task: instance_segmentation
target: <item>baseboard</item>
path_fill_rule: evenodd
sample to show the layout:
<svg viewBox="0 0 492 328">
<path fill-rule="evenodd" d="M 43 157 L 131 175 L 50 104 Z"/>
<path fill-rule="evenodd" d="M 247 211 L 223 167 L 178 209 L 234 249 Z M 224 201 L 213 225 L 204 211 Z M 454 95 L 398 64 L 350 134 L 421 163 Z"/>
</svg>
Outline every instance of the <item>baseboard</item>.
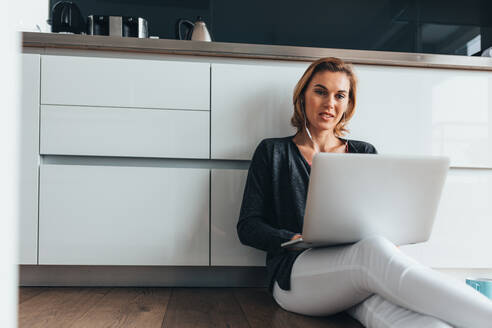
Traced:
<svg viewBox="0 0 492 328">
<path fill-rule="evenodd" d="M 266 267 L 179 267 L 157 266 L 80 266 L 58 265 L 19 265 L 19 286 L 89 286 L 100 287 L 105 286 L 124 287 L 128 286 L 149 287 L 267 287 Z"/>
<path fill-rule="evenodd" d="M 201 267 L 135 266 L 81 266 L 59 265 L 19 265 L 19 286 L 108 286 L 122 287 L 129 286 L 152 287 L 263 287 L 267 286 L 265 267 Z M 479 277 L 492 278 L 492 269 L 452 268 L 434 268 L 438 271 L 463 282 L 468 277 Z"/>
</svg>

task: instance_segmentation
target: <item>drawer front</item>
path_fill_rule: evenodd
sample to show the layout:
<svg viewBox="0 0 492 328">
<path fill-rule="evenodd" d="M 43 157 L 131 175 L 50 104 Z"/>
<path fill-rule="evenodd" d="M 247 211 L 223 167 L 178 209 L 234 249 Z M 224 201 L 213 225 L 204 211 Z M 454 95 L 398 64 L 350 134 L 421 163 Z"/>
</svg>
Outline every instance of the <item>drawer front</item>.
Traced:
<svg viewBox="0 0 492 328">
<path fill-rule="evenodd" d="M 209 171 L 202 169 L 189 169 L 141 167 L 84 166 L 74 165 L 42 165 L 40 172 L 40 189 L 39 264 L 96 265 L 209 265 Z"/>
<path fill-rule="evenodd" d="M 195 111 L 116 108 L 103 108 L 64 106 L 41 106 L 41 135 L 40 150 L 41 154 L 113 156 L 192 158 L 209 158 L 209 112 Z"/>
<path fill-rule="evenodd" d="M 236 227 L 237 225 L 247 174 L 247 170 L 220 170 L 212 170 L 211 177 L 211 265 L 216 266 L 265 266 L 266 256 L 265 252 L 242 244 L 239 240 Z"/>
<path fill-rule="evenodd" d="M 41 104 L 126 107 L 209 110 L 210 88 L 210 64 L 204 63 L 165 61 L 107 58 L 74 57 L 70 56 L 42 56 L 41 86 Z"/>
<path fill-rule="evenodd" d="M 270 137 L 283 137 L 295 134 L 295 129 L 290 126 L 290 119 L 293 113 L 292 100 L 292 93 L 297 82 L 308 64 L 299 64 L 287 66 L 245 65 L 231 64 L 212 64 L 212 104 L 211 159 L 250 160 L 257 145 L 262 139 Z"/>
</svg>

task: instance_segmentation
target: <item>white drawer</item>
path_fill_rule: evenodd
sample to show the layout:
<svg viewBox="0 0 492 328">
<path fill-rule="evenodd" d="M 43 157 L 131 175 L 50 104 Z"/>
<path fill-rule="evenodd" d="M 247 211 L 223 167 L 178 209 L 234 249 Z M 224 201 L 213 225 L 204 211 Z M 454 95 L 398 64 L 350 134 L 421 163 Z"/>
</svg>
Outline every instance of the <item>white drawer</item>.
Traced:
<svg viewBox="0 0 492 328">
<path fill-rule="evenodd" d="M 206 63 L 107 58 L 76 57 L 67 56 L 42 56 L 41 73 L 41 104 L 99 106 L 180 109 L 209 110 L 210 98 L 210 64 Z"/>
<path fill-rule="evenodd" d="M 39 264 L 90 265 L 209 265 L 209 170 L 148 167 L 83 166 L 76 165 L 42 165 L 40 169 Z"/>
<path fill-rule="evenodd" d="M 104 108 L 65 106 L 49 106 L 43 105 L 41 109 L 41 133 L 40 150 L 41 154 L 112 156 L 147 157 L 192 158 L 209 158 L 209 112 L 199 111 L 114 108 Z"/>
</svg>

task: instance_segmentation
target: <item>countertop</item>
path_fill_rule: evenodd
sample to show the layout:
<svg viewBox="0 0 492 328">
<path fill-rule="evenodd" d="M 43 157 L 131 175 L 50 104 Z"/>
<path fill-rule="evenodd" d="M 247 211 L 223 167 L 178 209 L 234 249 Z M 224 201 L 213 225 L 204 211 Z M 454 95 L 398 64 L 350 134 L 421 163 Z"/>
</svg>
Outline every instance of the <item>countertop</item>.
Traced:
<svg viewBox="0 0 492 328">
<path fill-rule="evenodd" d="M 399 66 L 422 67 L 445 68 L 492 71 L 492 58 L 446 55 L 394 52 L 322 48 L 235 43 L 191 41 L 166 39 L 144 39 L 124 37 L 66 34 L 22 32 L 23 47 L 56 48 L 126 52 L 151 53 L 202 56 L 231 57 L 236 58 L 265 59 L 295 61 L 311 61 L 324 57 L 334 56 L 354 64 L 366 64 Z"/>
</svg>

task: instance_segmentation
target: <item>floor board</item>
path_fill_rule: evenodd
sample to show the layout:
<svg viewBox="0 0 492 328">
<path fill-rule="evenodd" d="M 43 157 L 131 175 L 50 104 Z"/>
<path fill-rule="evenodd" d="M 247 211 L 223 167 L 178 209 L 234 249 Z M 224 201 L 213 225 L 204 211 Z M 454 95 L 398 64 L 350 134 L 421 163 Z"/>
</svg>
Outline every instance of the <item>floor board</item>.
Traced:
<svg viewBox="0 0 492 328">
<path fill-rule="evenodd" d="M 312 317 L 300 315 L 286 311 L 279 307 L 265 288 L 114 288 L 62 287 L 20 287 L 19 292 L 19 328 L 55 327 L 132 327 L 159 328 L 218 327 L 233 328 L 293 327 L 314 328 L 320 327 L 335 328 L 362 328 L 359 323 L 344 313 L 328 317 Z"/>
<path fill-rule="evenodd" d="M 247 321 L 241 308 L 234 297 L 233 289 L 229 288 L 174 288 L 172 298 L 162 326 L 167 328 L 190 327 L 228 327 L 249 328 Z"/>
<path fill-rule="evenodd" d="M 44 327 L 56 328 L 57 327 L 68 327 L 81 317 L 109 292 L 109 288 L 84 288 L 62 287 L 52 288 L 50 287 L 41 293 L 19 304 L 19 327 L 27 327 L 31 328 Z"/>
<path fill-rule="evenodd" d="M 337 327 L 358 328 L 363 326 L 355 320 L 344 313 L 328 317 L 312 317 L 300 315 L 286 311 L 279 307 L 275 301 L 265 289 L 261 288 L 236 288 L 235 295 L 239 302 L 244 312 L 251 327 L 259 328 L 262 327 L 294 327 L 313 328 L 322 327 L 333 328 Z"/>
<path fill-rule="evenodd" d="M 70 326 L 75 328 L 92 327 L 160 327 L 168 304 L 171 293 L 171 288 L 112 288 L 98 303 Z"/>
<path fill-rule="evenodd" d="M 19 304 L 20 304 L 37 295 L 48 289 L 45 287 L 20 287 L 19 290 Z"/>
</svg>

